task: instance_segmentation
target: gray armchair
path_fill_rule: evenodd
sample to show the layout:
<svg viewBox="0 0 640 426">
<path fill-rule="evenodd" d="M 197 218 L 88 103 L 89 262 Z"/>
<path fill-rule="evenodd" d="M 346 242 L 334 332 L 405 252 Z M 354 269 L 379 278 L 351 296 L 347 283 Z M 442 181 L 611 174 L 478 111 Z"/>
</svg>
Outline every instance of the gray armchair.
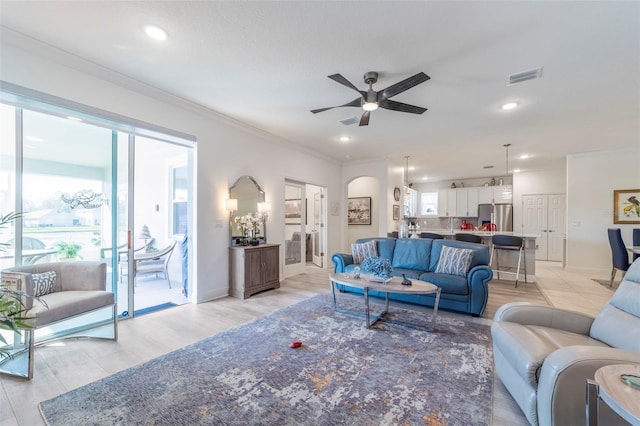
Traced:
<svg viewBox="0 0 640 426">
<path fill-rule="evenodd" d="M 22 302 L 26 311 L 24 316 L 30 318 L 29 324 L 32 328 L 23 329 L 20 334 L 15 335 L 11 346 L 12 358 L 0 359 L 0 372 L 31 379 L 33 375 L 34 348 L 37 344 L 70 337 L 90 337 L 117 340 L 117 319 L 114 293 L 106 289 L 106 266 L 105 262 L 89 261 L 73 261 L 28 265 L 5 269 L 1 273 L 2 282 L 9 288 L 23 293 Z M 55 325 L 49 334 L 40 333 L 36 339 L 35 330 Z M 65 321 L 73 319 L 73 323 L 64 328 Z M 104 310 L 104 314 L 97 312 Z"/>
<path fill-rule="evenodd" d="M 497 374 L 532 425 L 585 425 L 586 380 L 594 378 L 595 371 L 606 365 L 615 364 L 640 363 L 640 261 L 636 261 L 629 269 L 623 281 L 608 303 L 595 318 L 575 312 L 527 303 L 511 303 L 498 308 L 491 329 Z M 604 408 L 599 424 L 627 424 L 611 411 Z"/>
</svg>

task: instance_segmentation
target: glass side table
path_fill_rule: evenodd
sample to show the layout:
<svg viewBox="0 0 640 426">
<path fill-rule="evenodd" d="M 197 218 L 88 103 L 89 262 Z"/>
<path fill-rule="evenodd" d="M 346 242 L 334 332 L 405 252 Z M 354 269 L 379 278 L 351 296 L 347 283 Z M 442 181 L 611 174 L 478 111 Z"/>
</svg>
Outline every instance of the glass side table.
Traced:
<svg viewBox="0 0 640 426">
<path fill-rule="evenodd" d="M 634 426 L 640 426 L 640 388 L 627 383 L 620 376 L 627 375 L 640 377 L 640 364 L 616 364 L 603 367 L 597 370 L 594 376 L 594 380 L 587 380 L 586 417 L 586 426 L 594 426 L 598 425 L 599 415 L 599 406 L 601 400 L 624 420 Z"/>
</svg>

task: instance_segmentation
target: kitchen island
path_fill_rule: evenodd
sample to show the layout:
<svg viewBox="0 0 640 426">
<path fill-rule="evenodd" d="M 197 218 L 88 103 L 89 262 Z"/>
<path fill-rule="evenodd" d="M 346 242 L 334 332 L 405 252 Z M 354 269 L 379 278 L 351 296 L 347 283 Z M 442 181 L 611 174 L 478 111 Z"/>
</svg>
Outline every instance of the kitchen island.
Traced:
<svg viewBox="0 0 640 426">
<path fill-rule="evenodd" d="M 536 240 L 540 235 L 534 234 L 524 234 L 516 232 L 498 232 L 446 229 L 419 229 L 417 232 L 418 236 L 422 232 L 428 232 L 440 234 L 446 239 L 454 239 L 454 234 L 470 234 L 478 236 L 482 238 L 482 244 L 492 247 L 492 236 L 497 234 L 504 235 L 512 235 L 524 238 L 527 276 L 527 282 L 536 282 L 535 274 Z M 503 280 L 515 281 L 515 274 L 518 258 L 518 252 L 514 251 L 496 250 L 495 256 L 499 256 L 500 268 L 501 271 L 513 271 L 513 273 L 500 273 L 500 279 Z M 521 264 L 519 281 L 524 282 L 524 266 Z M 496 262 L 494 258 L 492 268 L 496 268 Z M 498 274 L 494 270 L 494 279 L 498 278 Z"/>
</svg>

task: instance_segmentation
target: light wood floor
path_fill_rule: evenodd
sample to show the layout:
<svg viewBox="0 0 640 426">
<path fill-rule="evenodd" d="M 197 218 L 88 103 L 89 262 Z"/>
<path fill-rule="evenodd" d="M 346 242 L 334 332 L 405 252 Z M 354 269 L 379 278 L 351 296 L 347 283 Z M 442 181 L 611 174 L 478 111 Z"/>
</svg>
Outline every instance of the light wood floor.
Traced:
<svg viewBox="0 0 640 426">
<path fill-rule="evenodd" d="M 39 402 L 151 359 L 226 329 L 253 321 L 272 312 L 329 290 L 327 277 L 328 271 L 310 267 L 306 273 L 284 280 L 280 289 L 264 292 L 243 301 L 229 297 L 202 304 L 189 304 L 119 322 L 119 342 L 87 340 L 68 340 L 38 347 L 35 352 L 35 371 L 33 380 L 27 381 L 0 375 L 0 426 L 17 425 L 38 426 L 44 424 L 36 407 Z M 490 325 L 492 316 L 500 305 L 512 301 L 527 301 L 543 303 L 584 312 L 593 315 L 603 306 L 612 294 L 610 290 L 592 281 L 589 277 L 564 272 L 558 263 L 537 262 L 538 284 L 521 284 L 516 290 L 511 282 L 491 282 L 488 308 L 482 318 L 467 318 Z M 494 379 L 493 417 L 492 425 L 527 425 L 526 420 L 499 380 Z M 439 315 L 452 315 L 441 310 Z"/>
</svg>

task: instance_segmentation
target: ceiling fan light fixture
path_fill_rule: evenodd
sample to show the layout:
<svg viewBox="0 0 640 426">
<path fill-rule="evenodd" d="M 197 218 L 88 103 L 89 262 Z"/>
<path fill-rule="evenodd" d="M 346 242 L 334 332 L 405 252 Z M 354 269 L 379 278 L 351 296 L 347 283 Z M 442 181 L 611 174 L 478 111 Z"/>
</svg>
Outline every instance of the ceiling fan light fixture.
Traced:
<svg viewBox="0 0 640 426">
<path fill-rule="evenodd" d="M 377 110 L 379 105 L 375 102 L 365 102 L 364 104 L 363 102 L 362 108 L 366 111 L 373 111 Z"/>
</svg>

